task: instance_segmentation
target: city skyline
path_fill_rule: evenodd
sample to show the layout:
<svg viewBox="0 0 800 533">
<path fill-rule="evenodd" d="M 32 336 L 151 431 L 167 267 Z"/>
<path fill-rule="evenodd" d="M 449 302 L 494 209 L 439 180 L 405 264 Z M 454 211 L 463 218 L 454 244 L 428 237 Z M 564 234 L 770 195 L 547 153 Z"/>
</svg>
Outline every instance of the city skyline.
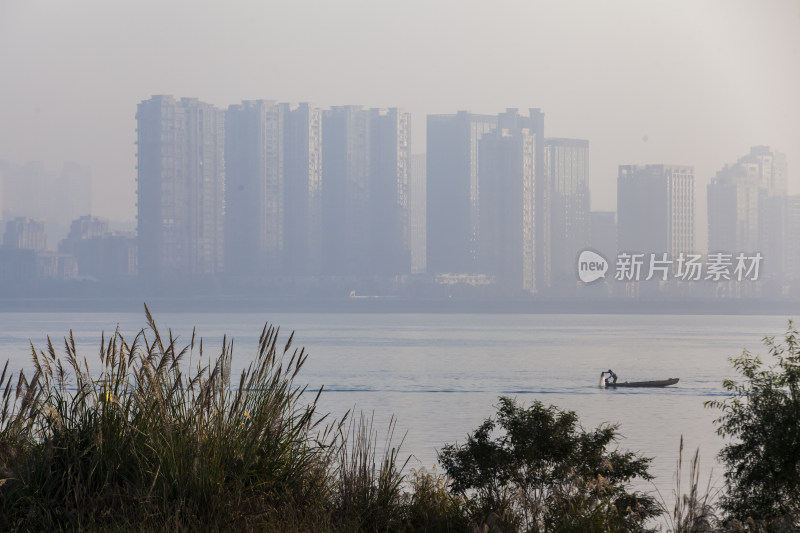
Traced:
<svg viewBox="0 0 800 533">
<path fill-rule="evenodd" d="M 373 179 L 373 175 L 377 175 L 382 172 L 394 173 L 401 183 L 400 187 L 389 187 L 385 189 L 391 195 L 393 191 L 399 191 L 399 195 L 393 200 L 389 199 L 389 203 L 384 206 L 391 209 L 391 203 L 403 206 L 400 222 L 395 223 L 396 229 L 392 230 L 396 235 L 393 239 L 399 242 L 407 255 L 408 268 L 396 269 L 401 272 L 410 271 L 410 256 L 411 240 L 409 230 L 409 170 L 410 164 L 409 143 L 409 114 L 392 108 L 388 110 L 374 109 L 364 109 L 360 106 L 335 106 L 324 110 L 305 103 L 297 104 L 279 103 L 270 100 L 244 101 L 240 104 L 230 106 L 226 113 L 210 104 L 205 104 L 194 98 L 181 98 L 177 100 L 172 96 L 157 95 L 147 101 L 143 101 L 141 105 L 151 102 L 180 102 L 180 106 L 187 105 L 191 106 L 198 105 L 219 116 L 228 116 L 228 124 L 220 127 L 219 131 L 214 135 L 221 135 L 228 145 L 225 149 L 227 160 L 218 172 L 220 176 L 225 176 L 225 169 L 236 169 L 237 161 L 237 153 L 252 152 L 251 163 L 245 165 L 245 170 L 251 174 L 255 169 L 250 167 L 261 165 L 260 170 L 247 179 L 253 181 L 255 185 L 268 188 L 257 191 L 245 191 L 242 197 L 248 199 L 251 205 L 254 198 L 260 198 L 258 208 L 264 212 L 259 213 L 248 211 L 247 204 L 237 205 L 236 200 L 236 194 L 243 191 L 243 184 L 235 181 L 241 177 L 242 171 L 234 170 L 229 176 L 221 178 L 223 183 L 227 180 L 226 188 L 229 192 L 224 200 L 214 200 L 222 205 L 214 209 L 220 214 L 226 206 L 230 209 L 227 217 L 239 216 L 246 220 L 254 219 L 262 221 L 255 224 L 245 224 L 234 230 L 238 235 L 253 228 L 258 232 L 252 239 L 244 239 L 245 242 L 264 242 L 271 239 L 269 245 L 277 252 L 283 253 L 283 219 L 284 155 L 284 137 L 289 138 L 296 137 L 297 133 L 292 133 L 291 120 L 286 119 L 289 125 L 284 128 L 284 116 L 289 117 L 295 114 L 302 118 L 299 125 L 293 127 L 298 131 L 304 132 L 305 138 L 311 139 L 302 142 L 311 143 L 311 150 L 307 147 L 296 157 L 300 158 L 297 163 L 286 162 L 288 175 L 297 171 L 291 169 L 295 166 L 301 167 L 303 174 L 308 174 L 309 168 L 318 175 L 314 177 L 291 178 L 288 183 L 292 184 L 299 180 L 305 184 L 301 188 L 311 187 L 309 194 L 313 194 L 314 189 L 320 193 L 326 180 L 321 179 L 323 172 L 321 168 L 322 150 L 322 144 L 319 139 L 322 129 L 321 125 L 324 121 L 323 117 L 327 117 L 328 129 L 332 128 L 338 114 L 348 118 L 345 122 L 356 124 L 356 130 L 360 136 L 353 141 L 348 141 L 349 131 L 353 126 L 342 125 L 346 128 L 335 133 L 330 137 L 343 139 L 346 145 L 368 145 L 367 139 L 375 137 L 374 143 L 376 147 L 380 144 L 381 130 L 377 121 L 391 119 L 387 124 L 391 126 L 387 132 L 394 131 L 395 140 L 402 138 L 402 146 L 399 151 L 394 147 L 394 161 L 387 169 L 379 170 L 379 156 L 370 156 L 370 149 L 362 153 L 360 162 L 350 162 L 353 158 L 346 153 L 342 152 L 343 162 L 353 167 L 342 171 L 352 174 L 352 168 L 361 168 L 362 177 L 355 176 L 355 180 Z M 571 239 L 576 242 L 569 245 L 567 251 L 561 250 L 550 250 L 550 245 L 544 241 L 537 232 L 538 244 L 533 245 L 540 247 L 548 252 L 537 254 L 537 261 L 541 261 L 544 255 L 549 262 L 551 257 L 559 257 L 558 261 L 561 269 L 569 265 L 570 258 L 574 256 L 577 250 L 584 248 L 588 245 L 591 227 L 588 221 L 590 210 L 590 196 L 588 184 L 588 141 L 559 138 L 543 138 L 541 143 L 533 143 L 536 148 L 536 156 L 533 160 L 543 165 L 547 159 L 546 169 L 549 174 L 546 178 L 551 184 L 543 189 L 554 198 L 546 200 L 547 209 L 559 202 L 561 212 L 567 209 L 575 212 L 571 216 L 580 222 L 576 223 L 558 219 L 558 213 L 553 217 L 537 204 L 533 212 L 539 223 L 533 225 L 533 231 L 543 231 L 543 227 L 555 220 L 554 224 L 564 226 L 551 230 L 562 237 L 555 245 L 559 247 L 564 239 Z M 478 260 L 478 252 L 475 246 L 478 241 L 479 228 L 480 222 L 477 217 L 479 201 L 476 195 L 479 181 L 478 174 L 477 155 L 479 151 L 479 142 L 483 134 L 497 130 L 505 132 L 518 127 L 526 127 L 530 130 L 542 133 L 544 115 L 539 109 L 531 109 L 532 118 L 520 117 L 516 109 L 508 109 L 497 115 L 475 115 L 462 111 L 454 115 L 429 115 L 429 129 L 437 124 L 453 123 L 444 132 L 444 143 L 450 142 L 451 138 L 460 138 L 459 130 L 451 128 L 466 127 L 465 134 L 469 135 L 469 139 L 466 152 L 450 160 L 446 158 L 443 163 L 447 173 L 451 174 L 453 164 L 464 160 L 468 166 L 463 170 L 470 175 L 466 179 L 470 184 L 470 190 L 466 193 L 470 196 L 469 205 L 469 213 L 465 214 L 467 223 L 462 222 L 459 226 L 468 230 L 464 238 L 467 247 L 463 253 L 470 257 L 469 262 L 451 267 L 437 265 L 435 258 L 433 264 L 433 272 L 443 272 L 447 271 L 462 272 L 479 272 L 475 267 Z M 745 176 L 754 176 L 755 181 L 753 186 L 757 186 L 759 190 L 765 191 L 768 197 L 785 195 L 788 189 L 789 173 L 787 169 L 787 162 L 785 154 L 781 152 L 771 152 L 769 147 L 763 146 L 756 146 L 751 148 L 750 153 L 746 156 L 741 157 L 734 166 L 726 165 L 717 175 L 708 186 L 709 191 L 715 190 L 722 183 L 729 183 L 733 180 L 738 182 L 736 178 L 739 174 Z M 354 209 L 348 208 L 342 213 L 331 212 L 331 207 L 341 202 L 331 202 L 327 208 L 329 223 L 325 224 L 329 232 L 334 225 L 329 222 L 340 218 L 347 219 L 341 214 L 346 213 L 350 216 L 352 212 L 361 210 L 362 221 L 352 224 L 350 229 L 383 224 L 382 216 L 389 211 L 379 208 L 370 215 L 369 210 L 374 209 L 366 204 Z M 257 272 L 266 270 L 272 272 L 297 272 L 299 263 L 293 266 L 281 258 L 281 265 L 265 263 L 263 257 L 260 261 L 250 257 L 248 262 L 256 266 Z M 739 248 L 743 248 L 743 243 L 749 245 L 745 248 L 751 248 L 757 243 L 768 242 L 762 230 L 768 225 L 763 221 L 760 225 L 761 235 L 752 226 L 749 230 L 751 234 L 749 240 L 728 240 L 729 244 L 737 244 Z M 428 132 L 429 146 L 426 153 L 415 156 L 428 162 L 428 167 L 432 164 L 436 167 L 437 145 L 435 129 L 434 133 Z M 564 199 L 558 200 L 559 189 L 565 187 L 571 189 L 573 193 L 577 191 L 575 205 L 563 205 Z M 245 127 L 241 132 L 237 131 L 237 116 L 245 115 L 248 110 L 257 120 Z M 681 241 L 681 246 L 668 246 L 673 252 L 679 248 L 697 249 L 694 245 L 694 234 Z M 334 169 L 334 158 L 329 155 L 328 170 L 328 187 L 336 180 Z M 367 247 L 381 246 L 388 240 L 385 236 L 381 238 L 369 237 L 370 243 L 364 242 Z M 320 204 L 316 210 L 316 215 L 311 211 L 306 216 L 322 220 L 324 211 L 320 197 L 316 199 Z M 271 150 L 276 153 L 254 151 L 254 147 L 247 150 L 246 145 L 252 141 L 263 144 L 264 149 Z M 544 286 L 549 285 L 547 270 L 537 263 L 536 270 L 540 280 L 546 280 Z M 11 197 L 20 196 L 26 194 L 24 189 L 20 190 L 8 189 L 9 180 L 7 172 L 6 185 L 3 189 L 7 198 L 9 190 L 13 193 Z M 429 211 L 438 212 L 443 211 L 436 203 L 436 194 L 431 196 L 434 201 L 421 204 L 427 205 Z M 80 166 L 73 164 L 65 165 L 65 173 L 69 168 L 72 175 L 77 171 L 88 175 L 87 171 L 80 171 Z M 41 165 L 32 167 L 30 163 L 24 166 L 16 167 L 12 164 L 5 162 L 3 169 L 26 168 L 41 168 Z M 429 247 L 434 251 L 442 245 L 437 242 L 436 231 L 434 231 L 432 241 L 429 237 L 427 241 L 435 244 Z M 714 226 L 709 219 L 708 229 L 712 244 L 715 238 Z M 685 224 L 687 228 L 695 227 L 695 233 L 702 233 L 701 226 L 692 222 Z M 206 270 L 207 273 L 221 272 L 227 270 L 217 265 Z M 785 207 L 778 207 L 777 212 L 792 211 L 794 205 L 790 203 Z M 330 263 L 330 252 L 322 252 L 316 261 L 318 264 L 324 254 L 328 254 L 324 259 Z M 536 165 L 534 175 L 542 175 L 544 168 Z M 309 127 L 319 129 L 318 133 L 309 137 Z M 328 244 L 335 242 L 335 235 L 327 235 Z M 366 264 L 364 257 L 354 259 L 356 263 Z M 455 190 L 450 186 L 445 186 L 446 195 Z M 433 182 L 435 187 L 445 183 L 438 181 L 438 175 Z M 387 148 L 375 149 L 375 154 L 385 152 Z M 146 167 L 148 163 L 148 157 L 140 158 Z M 542 193 L 533 197 L 538 198 L 540 202 L 544 201 Z M 440 241 L 445 243 L 453 240 L 448 236 Z M 374 123 L 374 133 L 370 132 L 368 125 Z M 174 154 L 176 149 L 173 145 L 167 150 Z M 709 206 L 712 205 L 713 195 L 709 194 Z M 482 129 L 475 129 L 475 124 L 483 124 Z M 648 165 L 642 168 L 655 168 L 657 165 Z M 622 230 L 625 231 L 627 224 L 621 224 Z M 287 148 L 287 153 L 298 148 Z M 544 231 L 549 239 L 550 230 Z M 143 267 L 147 270 L 147 263 L 145 259 Z M 352 117 L 360 117 L 354 123 Z M 310 155 L 316 152 L 316 160 Z M 343 175 L 342 179 L 354 179 Z M 622 193 L 618 188 L 617 194 L 621 197 Z M 564 153 L 569 161 L 565 164 Z M 693 194 L 697 192 L 692 183 Z M 381 255 L 385 255 L 389 250 L 384 250 Z M 430 261 L 429 256 L 421 261 Z M 638 166 L 631 166 L 630 169 L 635 170 Z M 288 144 L 298 144 L 295 140 Z M 326 150 L 331 151 L 331 143 Z M 6 213 L 13 218 L 14 213 Z M 51 240 L 51 250 L 55 243 Z M 286 193 L 290 195 L 299 193 L 295 192 Z M 227 225 L 234 228 L 235 224 L 227 224 Z M 36 213 L 17 213 L 25 215 Z M 264 129 L 267 123 L 272 125 Z M 185 128 L 185 124 L 176 129 Z M 217 140 L 215 144 L 219 145 L 221 141 Z M 416 271 L 422 271 L 418 265 Z M 573 232 L 565 235 L 564 231 Z M 258 114 L 262 117 L 259 123 Z M 624 165 L 620 165 L 621 173 Z M 315 245 L 319 249 L 319 241 Z M 260 250 L 262 255 L 267 252 Z M 186 113 L 187 118 L 192 113 Z M 430 191 L 425 195 L 430 197 Z M 694 211 L 694 205 L 689 208 Z M 271 209 L 271 214 L 265 213 Z M 394 126 L 390 124 L 394 119 Z M 147 128 L 146 121 L 143 128 Z M 220 155 L 216 159 L 223 159 Z M 273 207 L 267 209 L 268 204 Z M 174 123 L 170 128 L 175 128 Z M 387 146 L 393 146 L 391 142 Z M 219 146 L 215 150 L 221 150 Z M 274 200 L 280 197 L 280 201 Z M 435 228 L 435 216 L 433 222 Z M 577 227 L 578 233 L 574 233 Z M 215 239 L 220 240 L 219 235 Z M 636 248 L 642 248 L 641 244 Z M 260 249 L 257 245 L 254 249 Z M 297 202 L 296 197 L 293 202 Z M 271 232 L 271 236 L 266 234 Z M 317 117 L 312 119 L 308 117 Z"/>
<path fill-rule="evenodd" d="M 705 261 L 729 261 L 741 253 L 767 258 L 761 271 L 774 283 L 767 292 L 788 294 L 800 278 L 800 248 L 792 237 L 800 226 L 800 195 L 787 195 L 790 174 L 786 154 L 763 145 L 752 146 L 747 154 L 723 166 L 708 186 L 708 224 L 697 221 L 697 189 L 693 165 L 619 164 L 616 190 L 618 211 L 591 210 L 590 140 L 545 136 L 545 112 L 533 107 L 525 114 L 512 107 L 494 115 L 458 114 L 429 116 L 426 153 L 411 155 L 410 113 L 397 108 L 367 108 L 356 105 L 325 108 L 267 100 L 245 100 L 224 110 L 192 97 L 155 95 L 139 103 L 137 114 L 138 235 L 111 229 L 108 221 L 91 213 L 72 220 L 69 233 L 62 241 L 48 240 L 43 219 L 19 217 L 19 209 L 5 211 L 7 243 L 0 250 L 0 275 L 3 279 L 123 281 L 146 287 L 173 280 L 225 280 L 229 287 L 268 286 L 286 278 L 306 278 L 286 290 L 328 291 L 348 282 L 379 294 L 410 291 L 407 274 L 427 274 L 422 286 L 445 288 L 456 284 L 499 298 L 579 296 L 575 259 L 584 250 L 600 251 L 612 269 L 627 254 L 642 258 L 645 272 L 656 260 L 672 264 L 671 272 L 681 272 L 684 256 L 703 257 L 695 236 L 707 231 L 712 247 Z M 637 280 L 616 271 L 614 288 L 605 282 L 591 294 L 614 297 L 685 296 L 692 290 L 675 283 L 640 288 Z M 26 189 L 23 178 L 43 165 L 2 162 L 0 169 L 12 171 L 8 198 L 40 195 L 34 179 Z M 695 296 L 759 297 L 760 286 L 702 288 Z M 89 180 L 89 170 L 67 163 L 61 176 Z"/>
<path fill-rule="evenodd" d="M 695 241 L 699 250 L 706 250 L 708 243 L 708 233 L 707 229 L 709 222 L 707 209 L 709 205 L 707 195 L 708 186 L 716 181 L 719 168 L 729 164 L 724 161 L 717 166 L 717 170 L 709 176 L 697 176 L 696 207 Z M 96 207 L 97 199 L 93 197 L 92 191 L 98 181 L 92 178 L 93 173 L 92 169 L 68 159 L 63 165 L 61 176 L 67 176 L 69 172 L 77 176 L 82 174 L 88 177 L 88 190 L 79 195 L 83 206 L 88 199 L 92 209 L 83 209 L 73 215 L 77 217 L 78 213 L 100 215 L 112 221 L 121 228 L 127 228 L 135 224 L 135 219 L 127 219 L 116 216 L 102 215 L 103 210 Z M 2 185 L 5 165 L 5 175 L 14 178 L 21 170 L 33 169 L 41 175 L 55 176 L 50 167 L 39 160 L 23 162 L 10 159 L 0 159 L 0 208 L 3 204 L 3 198 Z M 397 109 L 395 108 L 370 108 L 359 105 L 333 105 L 328 107 L 318 106 L 307 102 L 293 103 L 284 102 L 280 104 L 285 109 L 280 113 L 296 112 L 296 108 L 301 107 L 317 110 L 321 113 L 323 109 L 353 108 L 378 109 Z M 423 130 L 419 131 L 425 135 L 411 134 L 412 125 L 419 122 L 419 117 L 415 118 L 412 114 L 404 110 L 407 115 L 407 132 L 409 139 L 409 153 L 413 153 L 410 147 L 414 144 L 413 140 L 420 137 L 427 138 L 428 134 Z M 780 184 L 773 185 L 790 192 L 794 189 L 794 184 L 799 181 L 790 173 L 785 173 L 776 178 L 781 180 Z M 226 113 L 231 109 L 255 102 L 267 102 L 275 104 L 276 100 L 272 99 L 261 99 L 257 100 L 243 100 L 238 104 L 232 104 L 225 109 L 212 103 L 207 104 Z M 591 195 L 588 203 L 590 211 L 617 211 L 616 203 L 618 196 L 614 191 L 614 207 L 610 209 L 601 207 L 596 207 L 593 203 L 597 194 Z M 499 115 L 476 114 L 466 110 L 459 110 L 453 116 L 465 115 L 479 117 L 491 117 L 494 121 Z M 69 223 L 69 219 L 59 220 L 58 238 L 62 238 L 66 233 Z M 587 163 L 586 167 L 587 183 L 596 182 L 597 178 L 592 178 L 591 163 Z M 788 166 L 788 158 L 785 151 L 781 151 L 783 169 Z M 599 194 L 608 196 L 611 191 L 610 187 L 602 187 Z M 61 194 L 53 197 L 51 202 L 63 199 L 68 194 Z M 11 194 L 5 193 L 6 198 L 20 195 L 13 188 Z M 658 164 L 652 161 L 644 161 L 638 163 L 643 165 Z M 183 99 L 201 101 L 195 97 L 179 97 Z M 637 157 L 627 157 L 624 161 L 635 161 Z M 419 155 L 426 156 L 426 151 L 424 147 Z M 424 118 L 446 115 L 432 114 Z M 49 214 L 47 217 L 52 226 L 53 220 Z M 14 216 L 14 212 L 25 215 L 15 210 L 8 216 Z M 68 193 L 73 197 L 78 198 L 76 193 Z M 538 265 L 539 270 L 543 269 L 546 265 Z M 757 143 L 747 148 L 753 148 Z M 159 95 L 167 97 L 172 95 Z"/>
<path fill-rule="evenodd" d="M 412 114 L 412 153 L 420 153 L 425 145 L 425 115 L 467 109 L 476 114 L 536 106 L 548 111 L 548 136 L 588 139 L 592 143 L 591 176 L 593 210 L 614 210 L 616 198 L 611 189 L 620 163 L 684 162 L 694 166 L 698 185 L 698 221 L 705 219 L 705 186 L 721 166 L 759 143 L 785 151 L 790 166 L 800 163 L 800 101 L 800 50 L 796 38 L 800 21 L 796 2 L 778 0 L 755 6 L 746 2 L 595 3 L 583 1 L 549 4 L 514 1 L 495 11 L 479 3 L 406 2 L 386 18 L 381 8 L 353 0 L 303 10 L 294 3 L 237 2 L 234 6 L 201 6 L 179 2 L 167 6 L 124 2 L 114 6 L 87 0 L 84 10 L 39 2 L 3 3 L 0 9 L 0 63 L 8 74 L 0 107 L 0 122 L 15 125 L 0 132 L 0 159 L 43 160 L 50 168 L 72 159 L 92 168 L 96 214 L 114 219 L 132 220 L 135 185 L 132 105 L 148 95 L 167 93 L 194 96 L 223 108 L 245 99 L 268 98 L 283 101 L 308 101 L 320 106 L 359 103 L 367 107 L 402 107 Z M 170 22 L 189 13 L 193 23 L 178 27 Z M 304 20 L 295 32 L 281 20 Z M 800 193 L 800 182 L 793 176 L 789 192 Z M 509 41 L 486 39 L 487 34 L 510 35 Z M 523 67 L 511 59 L 521 54 L 527 59 Z M 531 32 L 531 21 L 548 21 Z M 162 15 L 147 18 L 148 6 Z M 196 30 L 207 27 L 214 39 Z M 146 38 L 139 28 L 151 28 Z"/>
</svg>

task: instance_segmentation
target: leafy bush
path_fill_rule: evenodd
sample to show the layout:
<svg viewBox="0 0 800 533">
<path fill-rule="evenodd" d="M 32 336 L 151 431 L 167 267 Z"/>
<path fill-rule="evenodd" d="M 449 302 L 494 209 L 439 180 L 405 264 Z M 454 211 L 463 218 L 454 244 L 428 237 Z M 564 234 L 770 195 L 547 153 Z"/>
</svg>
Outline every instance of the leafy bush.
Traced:
<svg viewBox="0 0 800 533">
<path fill-rule="evenodd" d="M 479 523 L 491 519 L 497 528 L 507 531 L 576 531 L 639 531 L 645 529 L 644 523 L 660 513 L 652 497 L 630 491 L 628 483 L 634 478 L 653 479 L 648 472 L 649 460 L 633 453 L 607 449 L 618 437 L 617 426 L 602 426 L 588 432 L 579 427 L 577 413 L 546 406 L 537 401 L 529 409 L 518 405 L 511 398 L 501 397 L 496 419 L 487 419 L 462 445 L 448 444 L 441 450 L 439 458 L 451 481 L 451 490 L 469 500 L 473 519 Z"/>
<path fill-rule="evenodd" d="M 757 356 L 745 350 L 740 357 L 731 359 L 733 367 L 741 377 L 741 381 L 727 380 L 722 383 L 731 396 L 723 400 L 706 402 L 706 406 L 718 409 L 723 414 L 715 421 L 719 435 L 732 440 L 720 451 L 720 458 L 726 467 L 727 493 L 721 498 L 721 505 L 729 519 L 737 519 L 741 524 L 753 523 L 755 527 L 767 527 L 774 522 L 776 527 L 800 528 L 800 337 L 790 321 L 783 344 L 776 343 L 774 338 L 765 338 L 764 342 L 768 350 L 770 362 L 769 367 Z"/>
</svg>

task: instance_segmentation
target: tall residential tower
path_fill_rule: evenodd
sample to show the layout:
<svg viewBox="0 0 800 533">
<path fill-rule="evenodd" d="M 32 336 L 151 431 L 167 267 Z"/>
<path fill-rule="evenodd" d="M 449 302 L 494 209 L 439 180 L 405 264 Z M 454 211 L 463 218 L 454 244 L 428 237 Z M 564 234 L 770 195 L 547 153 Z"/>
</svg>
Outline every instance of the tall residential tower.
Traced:
<svg viewBox="0 0 800 533">
<path fill-rule="evenodd" d="M 691 253 L 695 251 L 694 234 L 694 176 L 692 167 L 659 164 L 642 166 L 634 165 L 620 166 L 618 178 L 618 247 L 620 252 L 649 254 L 667 253 L 674 259 L 681 253 Z"/>
<path fill-rule="evenodd" d="M 138 208 L 139 270 L 142 276 L 152 279 L 172 279 L 212 275 L 221 272 L 223 267 L 223 228 L 225 179 L 224 162 L 224 112 L 194 98 L 176 98 L 160 94 L 140 103 L 137 112 L 138 175 L 137 184 Z"/>
</svg>

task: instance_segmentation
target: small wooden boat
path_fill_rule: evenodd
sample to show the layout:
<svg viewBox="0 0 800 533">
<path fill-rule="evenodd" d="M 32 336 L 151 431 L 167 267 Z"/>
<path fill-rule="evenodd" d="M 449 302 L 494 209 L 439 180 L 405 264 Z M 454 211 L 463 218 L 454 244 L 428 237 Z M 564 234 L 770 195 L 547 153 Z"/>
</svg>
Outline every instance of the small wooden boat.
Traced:
<svg viewBox="0 0 800 533">
<path fill-rule="evenodd" d="M 646 381 L 634 382 L 625 382 L 609 383 L 605 386 L 609 388 L 628 387 L 665 387 L 677 384 L 679 382 L 679 378 L 670 378 L 665 380 Z"/>
</svg>

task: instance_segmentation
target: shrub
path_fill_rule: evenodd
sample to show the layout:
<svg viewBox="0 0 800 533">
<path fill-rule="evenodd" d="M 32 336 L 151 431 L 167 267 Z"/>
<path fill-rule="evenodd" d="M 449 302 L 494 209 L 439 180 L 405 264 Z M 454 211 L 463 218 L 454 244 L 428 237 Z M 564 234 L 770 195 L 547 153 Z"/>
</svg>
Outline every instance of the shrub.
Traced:
<svg viewBox="0 0 800 533">
<path fill-rule="evenodd" d="M 706 402 L 706 406 L 719 409 L 722 415 L 715 421 L 718 434 L 731 440 L 720 451 L 720 458 L 725 466 L 726 492 L 721 499 L 721 505 L 728 519 L 736 519 L 741 524 L 753 523 L 755 528 L 775 522 L 775 528 L 784 527 L 800 528 L 800 337 L 790 321 L 783 344 L 776 343 L 774 338 L 766 337 L 764 342 L 768 350 L 770 362 L 769 367 L 757 356 L 745 351 L 731 362 L 742 381 L 726 380 L 722 385 L 731 394 L 727 399 Z"/>
<path fill-rule="evenodd" d="M 481 523 L 490 517 L 501 530 L 538 532 L 543 531 L 641 531 L 649 519 L 659 514 L 655 501 L 651 497 L 630 491 L 628 484 L 633 478 L 652 479 L 648 472 L 649 460 L 633 453 L 607 449 L 618 437 L 617 426 L 602 426 L 588 432 L 579 427 L 577 414 L 537 402 L 528 408 L 517 405 L 511 398 L 501 397 L 496 419 L 488 419 L 461 445 L 454 444 L 446 445 L 438 456 L 451 480 L 451 490 L 469 500 L 473 520 Z"/>
</svg>

